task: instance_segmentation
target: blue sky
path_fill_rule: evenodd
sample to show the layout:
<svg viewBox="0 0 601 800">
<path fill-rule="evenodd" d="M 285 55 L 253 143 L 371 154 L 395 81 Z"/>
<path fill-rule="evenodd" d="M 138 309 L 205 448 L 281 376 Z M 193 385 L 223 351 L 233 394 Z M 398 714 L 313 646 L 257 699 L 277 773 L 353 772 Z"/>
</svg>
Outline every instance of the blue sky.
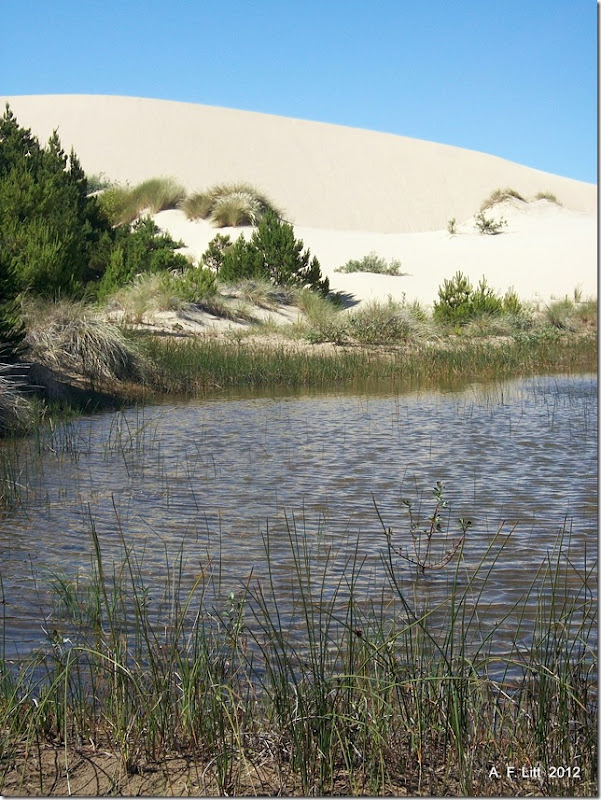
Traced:
<svg viewBox="0 0 601 800">
<path fill-rule="evenodd" d="M 130 95 L 222 106 L 383 131 L 483 151 L 546 171 L 590 182 L 597 181 L 597 3 L 589 0 L 341 0 L 57 0 L 0 0 L 0 26 L 3 31 L 0 95 L 67 93 Z"/>
</svg>

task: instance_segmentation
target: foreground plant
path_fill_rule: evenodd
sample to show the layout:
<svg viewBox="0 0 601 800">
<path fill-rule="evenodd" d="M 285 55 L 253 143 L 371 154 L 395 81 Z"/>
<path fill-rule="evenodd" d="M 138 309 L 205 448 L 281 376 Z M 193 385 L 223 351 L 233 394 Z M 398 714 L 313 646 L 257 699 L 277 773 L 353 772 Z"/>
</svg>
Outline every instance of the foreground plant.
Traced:
<svg viewBox="0 0 601 800">
<path fill-rule="evenodd" d="M 128 543 L 115 506 L 115 530 L 121 541 L 122 557 L 113 564 L 107 560 L 99 534 L 91 523 L 92 570 L 86 579 L 56 573 L 51 580 L 58 604 L 45 614 L 46 642 L 26 659 L 13 666 L 3 658 L 0 685 L 0 787 L 6 793 L 21 793 L 36 781 L 39 793 L 81 793 L 83 764 L 91 770 L 100 793 L 127 793 L 139 778 L 159 780 L 152 793 L 163 794 L 175 776 L 169 772 L 175 755 L 186 759 L 185 776 L 199 794 L 364 794 L 509 795 L 517 791 L 505 763 L 541 765 L 540 774 L 520 779 L 519 790 L 546 794 L 594 794 L 596 784 L 595 565 L 573 563 L 567 530 L 533 575 L 523 595 L 499 617 L 491 614 L 484 590 L 494 568 L 511 558 L 511 535 L 499 528 L 481 557 L 469 560 L 469 546 L 454 548 L 455 557 L 435 566 L 447 572 L 446 589 L 434 605 L 421 590 L 429 557 L 419 554 L 420 569 L 410 578 L 400 565 L 407 561 L 387 535 L 382 554 L 385 570 L 377 585 L 365 572 L 357 543 L 346 542 L 344 552 L 324 545 L 326 538 L 310 536 L 306 521 L 289 514 L 277 536 L 287 542 L 292 568 L 286 578 L 293 603 L 291 612 L 280 603 L 280 568 L 273 558 L 274 532 L 265 529 L 263 578 L 245 577 L 235 589 L 221 585 L 221 564 L 202 556 L 187 563 L 181 551 L 166 557 L 163 586 L 146 578 L 144 556 Z M 445 503 L 441 485 L 436 485 L 434 513 L 424 535 L 438 536 L 438 519 Z M 497 646 L 498 633 L 511 643 Z M 494 778 L 491 766 L 503 767 Z M 572 766 L 558 774 L 558 764 Z"/>
<path fill-rule="evenodd" d="M 25 341 L 30 359 L 62 374 L 81 375 L 92 382 L 100 380 L 143 380 L 146 370 L 145 360 L 117 326 L 99 318 L 91 309 L 80 302 L 65 300 L 47 304 L 31 303 L 26 306 L 27 330 Z"/>
</svg>

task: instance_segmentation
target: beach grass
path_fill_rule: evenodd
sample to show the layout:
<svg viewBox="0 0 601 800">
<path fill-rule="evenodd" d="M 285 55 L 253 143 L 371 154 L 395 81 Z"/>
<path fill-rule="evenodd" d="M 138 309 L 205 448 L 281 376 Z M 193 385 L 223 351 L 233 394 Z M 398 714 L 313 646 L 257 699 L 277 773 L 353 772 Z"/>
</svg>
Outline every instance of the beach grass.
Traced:
<svg viewBox="0 0 601 800">
<path fill-rule="evenodd" d="M 268 197 L 254 186 L 245 182 L 218 184 L 204 191 L 194 193 L 188 196 L 181 206 L 188 219 L 209 219 L 217 227 L 233 227 L 253 225 L 257 225 L 264 214 L 269 210 L 280 216 L 280 212 Z"/>
</svg>

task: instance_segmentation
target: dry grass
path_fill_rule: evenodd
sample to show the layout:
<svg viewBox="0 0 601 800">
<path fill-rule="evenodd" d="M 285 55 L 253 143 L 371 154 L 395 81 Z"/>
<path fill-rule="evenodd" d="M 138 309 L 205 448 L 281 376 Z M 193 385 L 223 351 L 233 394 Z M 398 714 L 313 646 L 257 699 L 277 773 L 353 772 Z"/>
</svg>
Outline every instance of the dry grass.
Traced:
<svg viewBox="0 0 601 800">
<path fill-rule="evenodd" d="M 191 195 L 180 205 L 189 219 L 210 219 L 212 223 L 218 227 L 235 227 L 245 225 L 256 225 L 267 210 L 271 210 L 280 217 L 281 213 L 267 196 L 248 183 L 241 182 L 229 184 L 219 184 L 210 188 L 204 192 L 199 192 Z"/>
<path fill-rule="evenodd" d="M 523 202 L 527 202 L 527 200 L 518 192 L 514 189 L 508 187 L 504 189 L 495 189 L 488 198 L 481 203 L 480 210 L 481 212 L 486 210 L 501 202 L 512 199 L 516 199 Z"/>
<path fill-rule="evenodd" d="M 134 347 L 126 338 L 118 326 L 100 319 L 92 310 L 80 302 L 63 300 L 55 303 L 29 303 L 25 308 L 25 313 L 27 332 L 25 340 L 30 358 L 49 368 L 62 373 L 80 375 L 91 381 L 104 380 L 142 380 L 147 369 L 144 360 Z"/>
</svg>

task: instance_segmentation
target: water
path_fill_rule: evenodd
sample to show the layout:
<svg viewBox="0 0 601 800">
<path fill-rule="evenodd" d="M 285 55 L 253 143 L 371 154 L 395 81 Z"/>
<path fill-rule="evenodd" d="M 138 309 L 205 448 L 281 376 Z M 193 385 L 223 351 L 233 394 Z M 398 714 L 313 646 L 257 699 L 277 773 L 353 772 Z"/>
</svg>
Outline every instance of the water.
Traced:
<svg viewBox="0 0 601 800">
<path fill-rule="evenodd" d="M 150 585 L 162 586 L 168 562 L 173 565 L 181 550 L 185 564 L 182 581 L 187 586 L 211 563 L 218 566 L 219 584 L 211 601 L 218 606 L 230 592 L 238 593 L 251 574 L 253 582 L 267 582 L 266 538 L 269 542 L 272 573 L 279 610 L 294 631 L 296 608 L 291 576 L 295 568 L 290 539 L 310 550 L 317 586 L 325 569 L 324 598 L 346 599 L 344 579 L 351 571 L 350 557 L 362 564 L 354 587 L 364 602 L 393 600 L 385 573 L 386 527 L 392 530 L 394 572 L 414 603 L 434 605 L 447 595 L 450 581 L 467 582 L 470 569 L 486 556 L 499 529 L 503 551 L 487 579 L 480 603 L 495 625 L 529 587 L 542 563 L 562 533 L 575 570 L 590 569 L 597 554 L 597 400 L 595 376 L 561 377 L 554 376 L 473 387 L 455 392 L 420 392 L 392 395 L 307 395 L 216 398 L 83 418 L 60 427 L 35 459 L 25 455 L 32 442 L 22 444 L 20 485 L 27 499 L 23 506 L 0 513 L 0 569 L 5 595 L 5 646 L 8 657 L 24 653 L 44 640 L 43 628 L 54 624 L 47 580 L 50 572 L 90 576 L 93 551 L 92 526 L 98 534 L 105 565 L 121 561 L 124 540 L 140 558 Z M 413 557 L 409 512 L 402 499 L 409 498 L 423 528 L 434 509 L 433 486 L 443 481 L 450 506 L 450 529 L 436 557 L 459 538 L 458 518 L 470 518 L 461 571 L 455 574 L 453 565 L 419 576 L 414 565 L 398 555 L 399 548 Z M 512 641 L 511 621 L 496 634 Z"/>
</svg>

